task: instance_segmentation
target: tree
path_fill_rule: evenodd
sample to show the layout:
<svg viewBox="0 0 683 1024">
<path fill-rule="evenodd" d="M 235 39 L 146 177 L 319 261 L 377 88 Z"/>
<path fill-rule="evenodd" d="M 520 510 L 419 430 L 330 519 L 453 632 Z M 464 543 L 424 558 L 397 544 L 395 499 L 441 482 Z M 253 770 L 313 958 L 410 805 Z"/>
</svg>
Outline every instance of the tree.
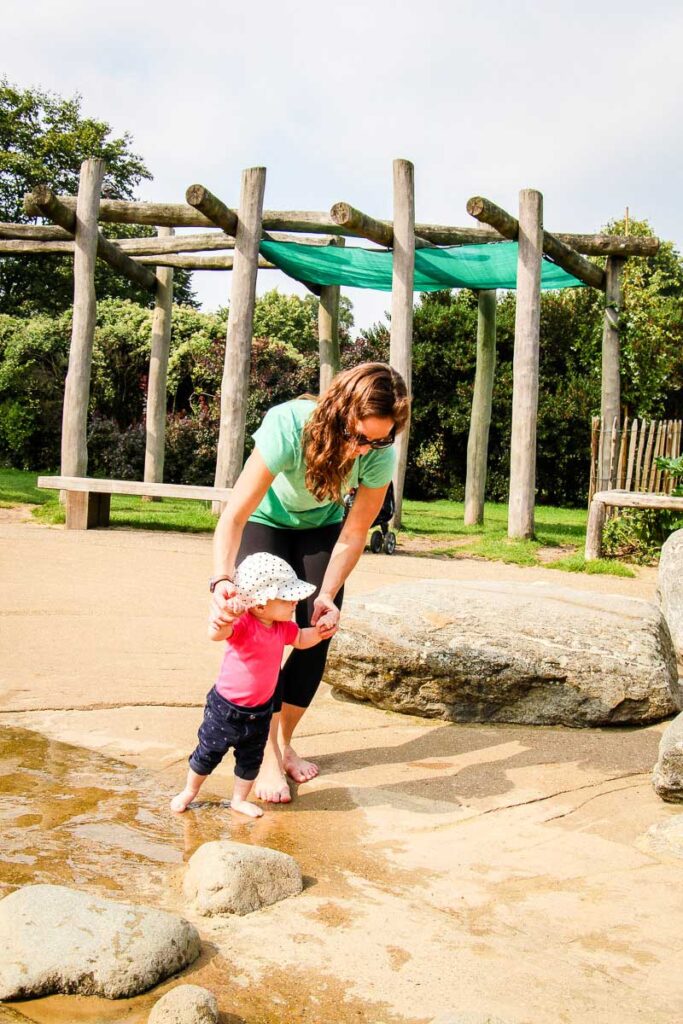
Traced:
<svg viewBox="0 0 683 1024">
<path fill-rule="evenodd" d="M 86 159 L 96 157 L 106 160 L 107 169 L 103 184 L 103 196 L 116 199 L 132 199 L 139 183 L 152 177 L 140 156 L 132 151 L 132 136 L 113 137 L 111 127 L 105 122 L 81 116 L 81 96 L 64 99 L 53 93 L 35 89 L 21 90 L 2 77 L 0 81 L 0 220 L 21 223 L 30 221 L 23 209 L 23 196 L 39 184 L 46 184 L 59 193 L 77 194 L 80 164 Z M 73 298 L 72 259 L 60 256 L 0 257 L 0 313 L 29 316 L 35 313 L 60 313 L 71 305 Z M 153 301 L 150 296 L 98 260 L 96 275 L 97 297 L 130 298 L 148 306 Z M 189 274 L 176 270 L 174 284 L 176 302 L 194 303 Z M 155 230 L 125 225 L 105 225 L 105 233 L 110 237 L 152 236 Z"/>
</svg>

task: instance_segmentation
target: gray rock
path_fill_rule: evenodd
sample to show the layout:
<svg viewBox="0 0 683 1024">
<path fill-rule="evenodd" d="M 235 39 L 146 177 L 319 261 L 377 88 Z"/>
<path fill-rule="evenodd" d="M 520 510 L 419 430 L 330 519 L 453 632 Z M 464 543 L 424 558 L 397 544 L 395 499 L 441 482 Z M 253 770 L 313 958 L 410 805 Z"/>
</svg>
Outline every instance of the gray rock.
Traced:
<svg viewBox="0 0 683 1024">
<path fill-rule="evenodd" d="M 668 625 L 678 657 L 683 661 L 683 529 L 674 532 L 667 539 L 662 548 L 658 572 L 658 596 L 662 613 Z"/>
<path fill-rule="evenodd" d="M 658 759 L 653 772 L 653 785 L 658 795 L 667 802 L 683 802 L 683 714 L 676 717 L 665 730 L 660 741 Z"/>
<path fill-rule="evenodd" d="M 179 985 L 164 995 L 154 1006 L 148 1018 L 148 1024 L 215 1024 L 218 1020 L 218 1006 L 216 998 L 210 990 L 194 985 Z"/>
<path fill-rule="evenodd" d="M 654 852 L 667 854 L 683 859 L 683 814 L 669 820 L 650 827 L 645 834 L 642 844 L 645 848 Z"/>
<path fill-rule="evenodd" d="M 574 590 L 553 585 L 411 580 L 409 586 L 391 586 L 345 601 L 342 628 L 330 650 L 325 680 L 341 692 L 390 710 L 460 722 L 496 722 L 585 726 L 657 721 L 680 709 L 676 662 L 670 634 L 658 608 L 644 600 Z"/>
<path fill-rule="evenodd" d="M 216 841 L 203 844 L 190 858 L 183 885 L 185 895 L 197 913 L 204 916 L 231 914 L 244 915 L 301 892 L 303 887 L 301 871 L 296 861 L 290 856 L 275 850 L 227 841 Z"/>
<path fill-rule="evenodd" d="M 19 889 L 0 901 L 0 999 L 5 1000 L 42 996 L 54 993 L 74 993 L 112 998 L 130 997 L 146 990 L 193 962 L 200 954 L 200 940 L 196 929 L 186 921 L 162 911 L 101 898 L 60 886 L 40 884 Z"/>
</svg>

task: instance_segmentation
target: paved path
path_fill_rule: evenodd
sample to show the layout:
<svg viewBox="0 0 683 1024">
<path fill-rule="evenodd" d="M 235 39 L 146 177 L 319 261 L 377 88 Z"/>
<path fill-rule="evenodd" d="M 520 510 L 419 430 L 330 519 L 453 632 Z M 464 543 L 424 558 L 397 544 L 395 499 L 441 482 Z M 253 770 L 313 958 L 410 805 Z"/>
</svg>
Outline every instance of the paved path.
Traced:
<svg viewBox="0 0 683 1024">
<path fill-rule="evenodd" d="M 164 877 L 161 899 L 173 904 L 178 884 L 164 874 L 201 842 L 218 835 L 275 846 L 297 856 L 309 881 L 303 896 L 245 920 L 199 925 L 212 950 L 189 980 L 216 989 L 227 1020 L 423 1022 L 449 1010 L 493 1013 L 510 1022 L 534 1024 L 670 1024 L 683 1006 L 683 911 L 677 895 L 683 887 L 683 862 L 648 849 L 646 829 L 679 813 L 656 798 L 648 781 L 662 727 L 618 730 L 464 726 L 418 720 L 335 700 L 325 687 L 303 723 L 301 751 L 318 759 L 323 773 L 286 808 L 270 809 L 256 824 L 239 822 L 217 803 L 177 819 L 156 819 L 156 842 L 150 842 L 151 799 L 163 804 L 180 781 L 198 722 L 198 707 L 217 667 L 221 651 L 203 639 L 210 540 L 204 536 L 111 530 L 76 533 L 29 524 L 0 522 L 0 724 L 31 730 L 50 740 L 53 764 L 69 756 L 65 741 L 96 760 L 79 771 L 102 824 L 84 826 L 83 805 L 72 811 L 52 793 L 50 815 L 44 808 L 19 755 L 2 766 L 24 801 L 15 825 L 31 829 L 42 814 L 55 849 L 60 836 L 91 836 L 89 870 L 96 886 L 122 887 L 134 855 L 147 857 L 149 879 Z M 562 585 L 653 598 L 655 573 L 641 572 L 637 580 L 571 575 L 470 560 L 453 562 L 366 555 L 349 585 L 357 593 L 391 582 L 407 586 L 416 578 L 550 579 Z M 100 791 L 108 776 L 129 779 L 128 823 L 113 826 L 113 793 Z M 34 1021 L 77 1019 L 72 1000 L 63 1012 L 49 1001 L 24 1008 Z M 218 802 L 228 791 L 231 766 L 224 764 L 205 789 Z M 63 861 L 53 856 L 55 881 L 75 857 L 71 848 Z M 143 1003 L 125 1020 L 144 1021 Z M 107 851 L 106 867 L 97 872 L 98 850 Z M 104 1021 L 114 1012 L 97 1005 Z"/>
</svg>

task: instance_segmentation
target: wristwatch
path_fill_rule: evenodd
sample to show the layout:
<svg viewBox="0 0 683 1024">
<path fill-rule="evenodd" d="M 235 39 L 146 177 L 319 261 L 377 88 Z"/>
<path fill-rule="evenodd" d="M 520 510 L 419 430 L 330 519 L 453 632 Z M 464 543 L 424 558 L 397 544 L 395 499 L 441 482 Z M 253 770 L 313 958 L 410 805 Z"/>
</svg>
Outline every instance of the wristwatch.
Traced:
<svg viewBox="0 0 683 1024">
<path fill-rule="evenodd" d="M 226 580 L 232 582 L 231 577 L 227 575 L 221 575 L 217 576 L 214 576 L 209 579 L 209 589 L 210 593 L 214 593 L 216 587 L 219 582 Z"/>
</svg>

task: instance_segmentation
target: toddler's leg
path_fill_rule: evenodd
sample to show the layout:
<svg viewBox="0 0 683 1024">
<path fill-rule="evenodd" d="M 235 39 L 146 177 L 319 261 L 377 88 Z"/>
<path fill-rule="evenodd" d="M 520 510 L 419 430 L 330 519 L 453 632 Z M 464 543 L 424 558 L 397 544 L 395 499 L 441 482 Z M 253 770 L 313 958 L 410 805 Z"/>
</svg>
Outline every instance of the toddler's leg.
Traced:
<svg viewBox="0 0 683 1024">
<path fill-rule="evenodd" d="M 258 817 L 263 815 L 263 810 L 255 804 L 248 802 L 247 798 L 253 786 L 253 780 L 248 780 L 235 775 L 234 782 L 233 795 L 230 803 L 231 809 L 240 813 L 253 817 Z"/>
<path fill-rule="evenodd" d="M 207 776 L 198 774 L 190 768 L 188 772 L 185 788 L 171 800 L 170 805 L 171 810 L 178 813 L 184 812 L 197 795 L 201 787 Z"/>
</svg>

